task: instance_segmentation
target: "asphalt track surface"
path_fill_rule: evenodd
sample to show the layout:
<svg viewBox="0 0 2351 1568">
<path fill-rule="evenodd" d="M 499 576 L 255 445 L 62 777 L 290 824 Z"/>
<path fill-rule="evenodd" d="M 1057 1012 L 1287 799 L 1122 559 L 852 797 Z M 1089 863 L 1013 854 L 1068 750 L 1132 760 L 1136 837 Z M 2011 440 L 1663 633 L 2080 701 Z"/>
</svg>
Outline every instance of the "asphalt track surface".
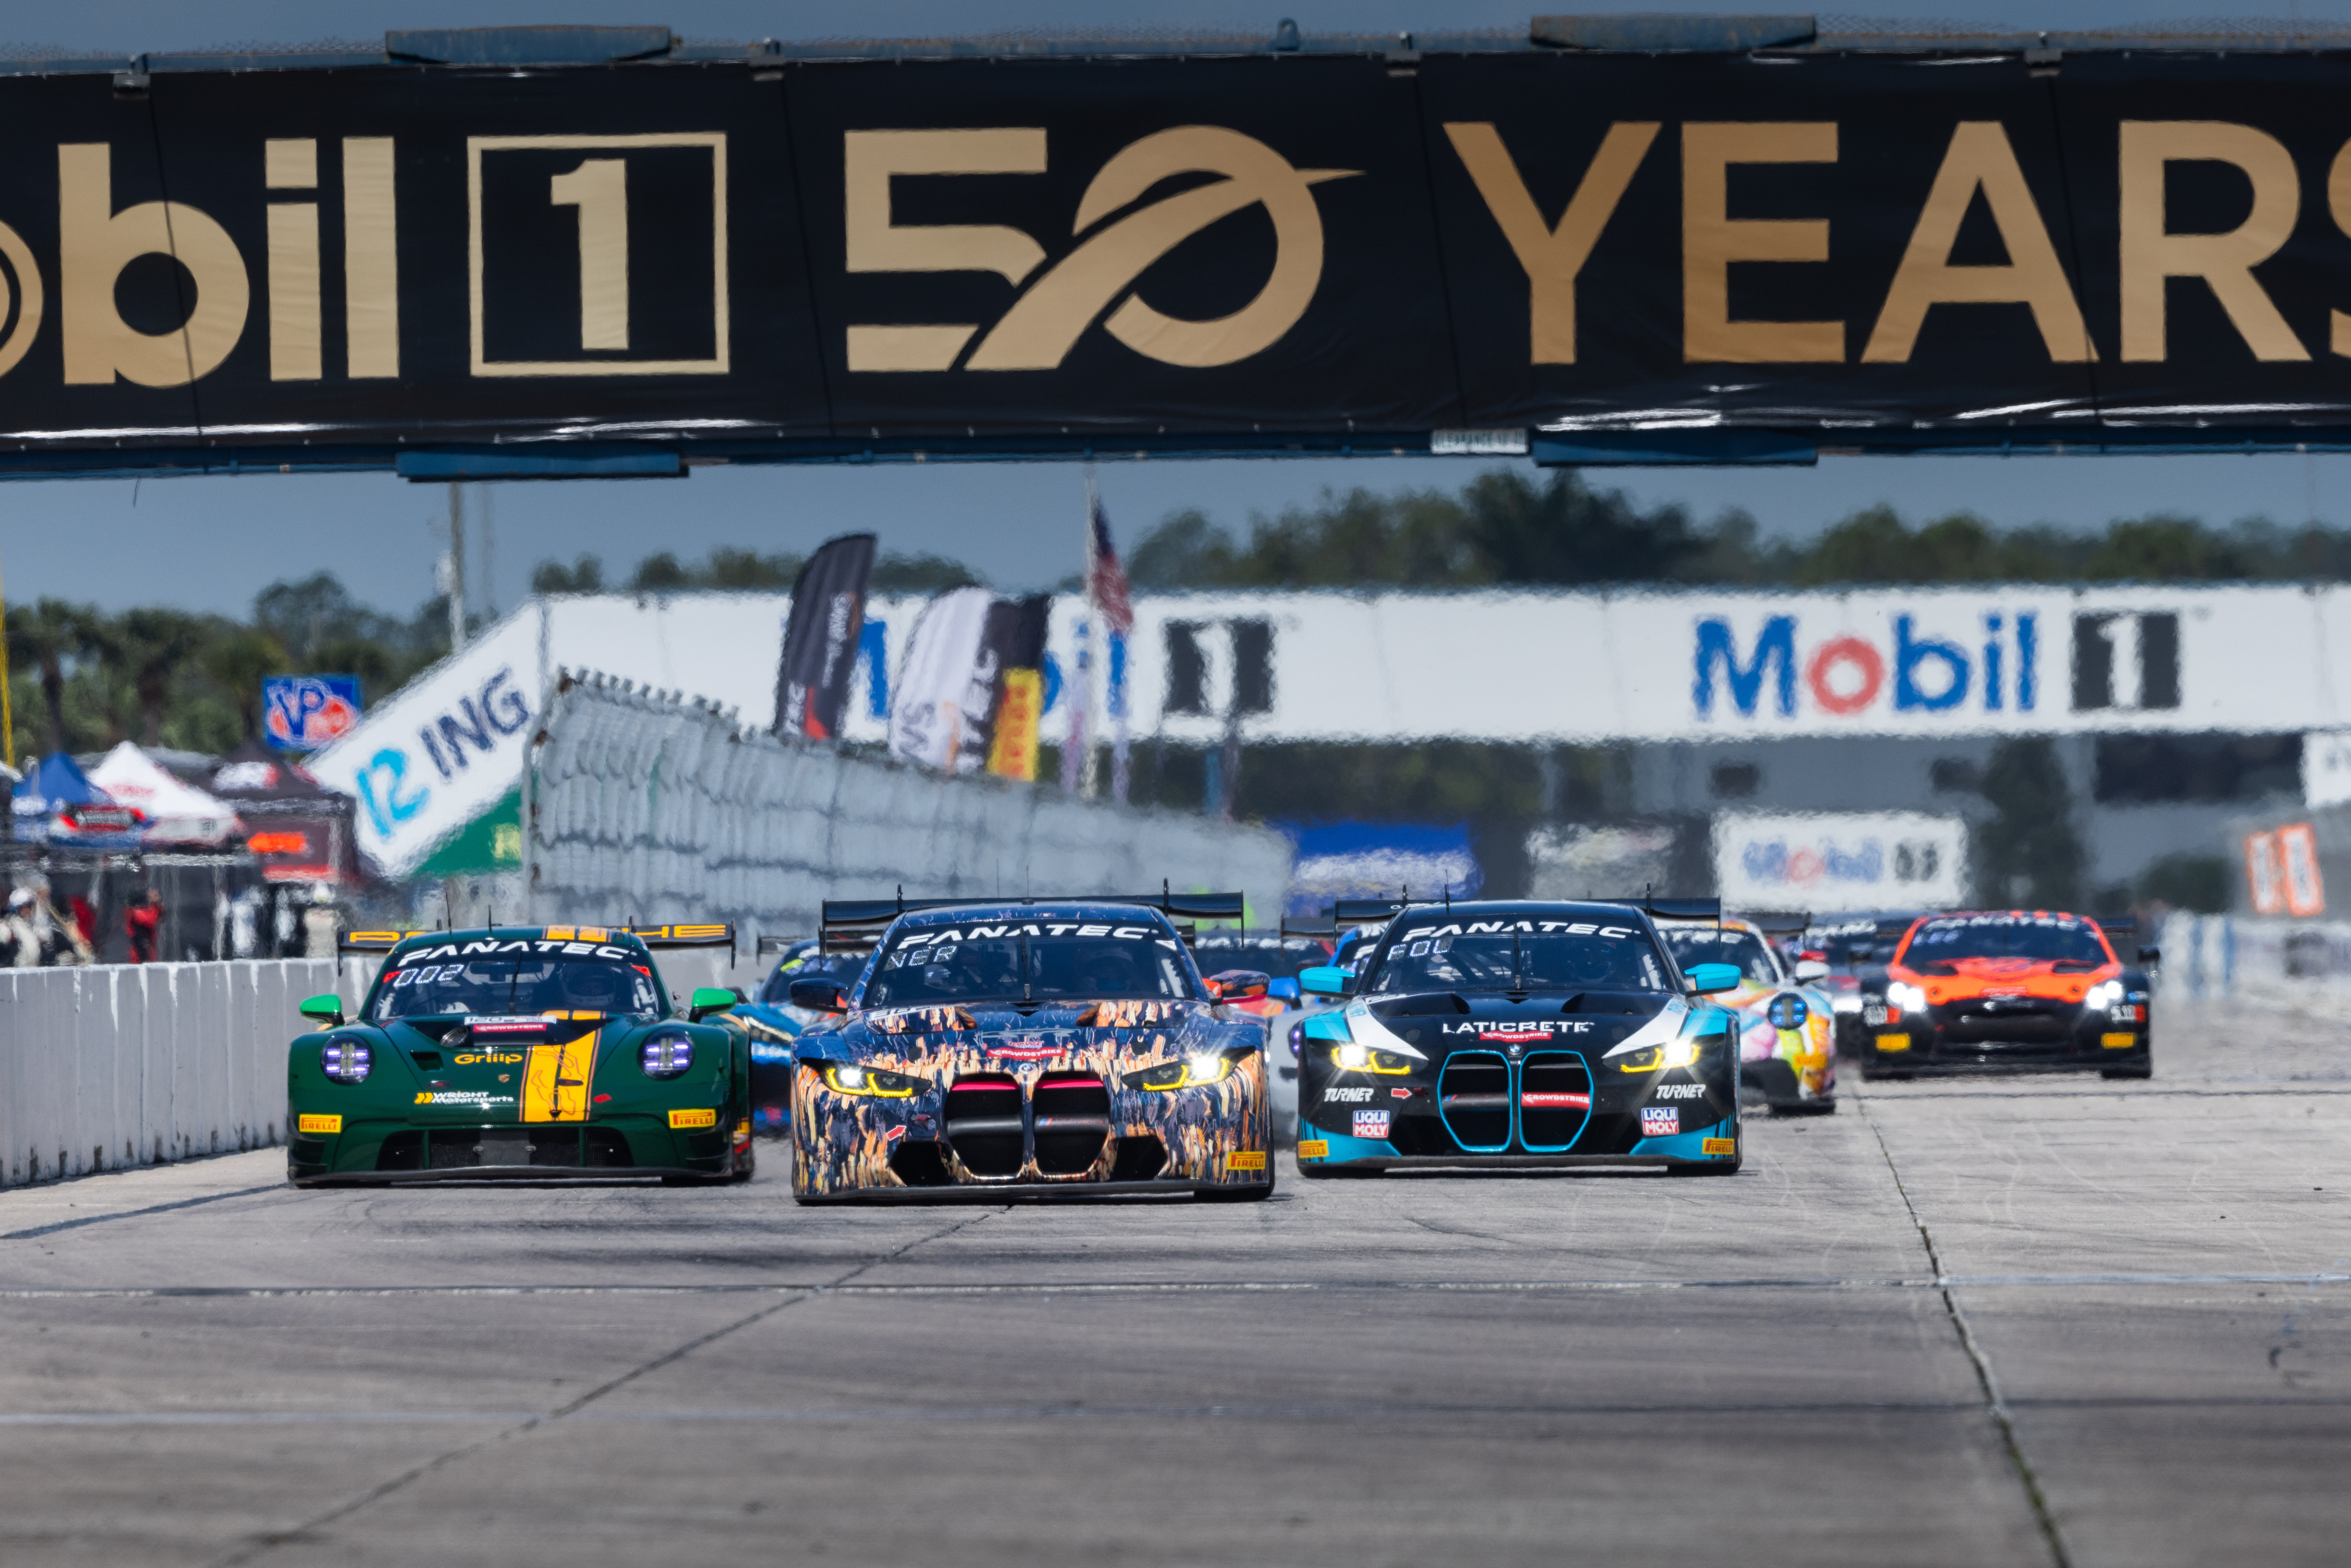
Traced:
<svg viewBox="0 0 2351 1568">
<path fill-rule="evenodd" d="M 293 1192 L 275 1150 L 0 1196 L 0 1563 L 29 1564 L 583 1564 L 786 1560 L 853 1563 L 1884 1563 L 2108 1565 L 2342 1563 L 2351 1486 L 2351 1030 L 2336 1023 L 2172 1011 L 2161 1019 L 2153 1083 L 2018 1077 L 1870 1087 L 1830 1119 L 1751 1122 L 1746 1171 L 1731 1180 L 1586 1174 L 1302 1182 L 1287 1160 L 1270 1202 L 798 1210 L 775 1160 L 750 1187 L 489 1186 Z"/>
</svg>

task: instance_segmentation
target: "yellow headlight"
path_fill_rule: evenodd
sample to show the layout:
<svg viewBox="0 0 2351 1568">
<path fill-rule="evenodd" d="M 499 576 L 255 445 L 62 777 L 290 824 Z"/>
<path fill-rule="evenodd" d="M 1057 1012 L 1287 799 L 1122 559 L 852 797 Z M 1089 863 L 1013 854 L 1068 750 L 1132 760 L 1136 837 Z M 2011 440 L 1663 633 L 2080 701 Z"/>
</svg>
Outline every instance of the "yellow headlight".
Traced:
<svg viewBox="0 0 2351 1568">
<path fill-rule="evenodd" d="M 847 1094 L 890 1098 L 910 1098 L 923 1085 L 923 1081 L 898 1074 L 872 1070 L 855 1063 L 835 1063 L 824 1069 L 824 1082 L 834 1091 Z"/>
<path fill-rule="evenodd" d="M 1618 1071 L 1627 1072 L 1650 1072 L 1695 1066 L 1705 1042 L 1705 1038 L 1683 1038 L 1657 1046 L 1647 1047 L 1632 1053 L 1616 1063 Z"/>
<path fill-rule="evenodd" d="M 1122 1082 L 1130 1088 L 1155 1091 L 1169 1091 L 1219 1082 L 1231 1074 L 1235 1062 L 1220 1054 L 1204 1054 L 1155 1065 L 1125 1075 Z"/>
<path fill-rule="evenodd" d="M 1348 1042 L 1334 1046 L 1332 1054 L 1334 1062 L 1339 1069 L 1349 1071 L 1366 1071 L 1386 1075 L 1399 1075 L 1411 1072 L 1414 1065 L 1412 1059 L 1398 1053 L 1383 1051 L 1359 1043 Z"/>
</svg>

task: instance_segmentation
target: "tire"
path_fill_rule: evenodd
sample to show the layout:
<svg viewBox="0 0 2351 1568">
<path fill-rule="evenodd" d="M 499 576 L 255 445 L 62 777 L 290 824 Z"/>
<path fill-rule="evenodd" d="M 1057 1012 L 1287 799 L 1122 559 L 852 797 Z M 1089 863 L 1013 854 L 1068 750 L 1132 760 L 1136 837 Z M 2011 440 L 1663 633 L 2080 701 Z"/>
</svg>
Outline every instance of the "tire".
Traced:
<svg viewBox="0 0 2351 1568">
<path fill-rule="evenodd" d="M 1803 1117 L 1833 1114 L 1838 1107 L 1834 1097 L 1823 1100 L 1774 1103 L 1769 1108 L 1772 1115 L 1779 1117 Z"/>
<path fill-rule="evenodd" d="M 2101 1069 L 2101 1078 L 2108 1080 L 2149 1080 L 2152 1075 L 2152 1061 L 2135 1065 L 2114 1068 Z"/>
<path fill-rule="evenodd" d="M 1865 1060 L 1861 1068 L 1861 1074 L 1864 1082 L 1905 1082 L 1915 1076 L 1913 1070 L 1885 1067 Z"/>
</svg>

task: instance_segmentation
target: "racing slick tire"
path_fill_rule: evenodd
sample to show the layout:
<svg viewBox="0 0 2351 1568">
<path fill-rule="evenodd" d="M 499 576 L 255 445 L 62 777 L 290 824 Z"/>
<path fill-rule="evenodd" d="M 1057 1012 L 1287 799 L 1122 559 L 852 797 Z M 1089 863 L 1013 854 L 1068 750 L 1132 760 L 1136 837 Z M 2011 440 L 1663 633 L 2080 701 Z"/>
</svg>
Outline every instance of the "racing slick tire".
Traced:
<svg viewBox="0 0 2351 1568">
<path fill-rule="evenodd" d="M 2101 1069 L 2101 1078 L 2108 1080 L 2149 1080 L 2152 1075 L 2152 1062 L 2148 1061 L 2127 1066 Z"/>
</svg>

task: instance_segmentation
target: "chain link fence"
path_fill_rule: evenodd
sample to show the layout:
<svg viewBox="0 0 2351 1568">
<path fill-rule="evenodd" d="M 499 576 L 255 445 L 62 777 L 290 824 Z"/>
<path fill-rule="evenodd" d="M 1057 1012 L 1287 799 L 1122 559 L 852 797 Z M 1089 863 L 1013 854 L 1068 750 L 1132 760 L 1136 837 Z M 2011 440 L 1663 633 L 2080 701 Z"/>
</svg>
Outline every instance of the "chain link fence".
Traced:
<svg viewBox="0 0 2351 1568">
<path fill-rule="evenodd" d="M 706 704 L 640 691 L 604 677 L 565 674 L 550 692 L 527 783 L 524 880 L 531 922 L 734 921 L 747 949 L 757 935 L 812 935 L 823 899 L 850 896 L 977 897 L 1138 892 L 1158 888 L 1240 890 L 1249 898 L 1253 924 L 1277 920 L 1290 876 L 1293 848 L 1281 833 L 1188 815 L 1079 800 L 1050 788 L 971 776 L 945 778 L 893 762 L 740 729 L 730 714 Z"/>
</svg>

